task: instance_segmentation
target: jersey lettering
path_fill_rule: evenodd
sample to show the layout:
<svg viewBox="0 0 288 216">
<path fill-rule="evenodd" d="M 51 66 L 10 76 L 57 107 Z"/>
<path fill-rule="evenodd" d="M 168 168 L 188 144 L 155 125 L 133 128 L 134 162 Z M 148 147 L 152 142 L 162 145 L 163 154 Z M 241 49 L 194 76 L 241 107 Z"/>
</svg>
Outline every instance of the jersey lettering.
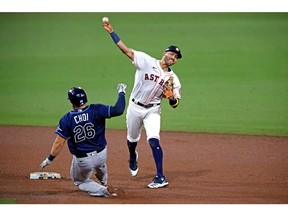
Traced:
<svg viewBox="0 0 288 216">
<path fill-rule="evenodd" d="M 155 75 L 155 82 L 157 82 L 159 78 L 159 76 Z"/>
<path fill-rule="evenodd" d="M 152 74 L 148 75 L 150 74 L 145 73 L 145 80 L 148 80 L 156 82 L 158 81 L 159 77 L 158 75 Z M 162 85 L 164 82 L 163 78 L 162 80 L 161 78 L 161 82 L 158 84 Z"/>
<path fill-rule="evenodd" d="M 94 125 L 91 123 L 87 123 L 83 126 L 82 125 L 78 125 L 73 129 L 74 135 L 74 139 L 76 143 L 78 143 L 84 141 L 86 139 L 93 139 L 96 133 L 94 129 Z"/>
<path fill-rule="evenodd" d="M 83 114 L 76 116 L 74 116 L 75 123 L 77 124 L 81 122 L 88 121 L 89 120 L 88 115 L 88 113 L 83 113 Z"/>
<path fill-rule="evenodd" d="M 159 85 L 163 86 L 164 82 L 164 79 L 161 79 L 160 83 L 159 81 Z"/>
</svg>

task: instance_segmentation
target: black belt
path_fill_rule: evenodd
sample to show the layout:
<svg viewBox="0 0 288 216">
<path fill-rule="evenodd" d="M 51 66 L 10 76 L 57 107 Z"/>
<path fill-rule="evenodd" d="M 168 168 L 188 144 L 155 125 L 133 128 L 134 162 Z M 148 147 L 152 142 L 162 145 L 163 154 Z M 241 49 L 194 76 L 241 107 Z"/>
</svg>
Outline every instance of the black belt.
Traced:
<svg viewBox="0 0 288 216">
<path fill-rule="evenodd" d="M 74 155 L 78 158 L 82 158 L 90 156 L 94 155 L 92 154 L 95 153 L 100 153 L 101 152 L 105 149 L 106 145 L 104 148 L 90 152 L 85 153 L 83 152 L 75 153 Z"/>
<path fill-rule="evenodd" d="M 134 102 L 136 104 L 145 108 L 151 108 L 151 107 L 160 105 L 160 103 L 154 104 L 149 104 L 145 105 L 139 102 L 136 102 L 134 98 L 133 97 L 132 102 Z"/>
</svg>

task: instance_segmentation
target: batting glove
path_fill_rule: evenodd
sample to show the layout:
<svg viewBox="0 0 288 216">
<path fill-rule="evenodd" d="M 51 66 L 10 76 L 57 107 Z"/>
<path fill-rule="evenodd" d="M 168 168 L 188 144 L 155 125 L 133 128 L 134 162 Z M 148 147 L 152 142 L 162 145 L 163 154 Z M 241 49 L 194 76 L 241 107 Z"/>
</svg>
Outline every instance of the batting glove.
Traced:
<svg viewBox="0 0 288 216">
<path fill-rule="evenodd" d="M 127 85 L 123 83 L 120 83 L 119 85 L 118 83 L 117 90 L 118 93 L 123 92 L 125 95 L 126 93 L 126 91 Z"/>
<path fill-rule="evenodd" d="M 40 168 L 42 169 L 48 165 L 49 165 L 53 162 L 47 158 L 40 164 Z"/>
</svg>

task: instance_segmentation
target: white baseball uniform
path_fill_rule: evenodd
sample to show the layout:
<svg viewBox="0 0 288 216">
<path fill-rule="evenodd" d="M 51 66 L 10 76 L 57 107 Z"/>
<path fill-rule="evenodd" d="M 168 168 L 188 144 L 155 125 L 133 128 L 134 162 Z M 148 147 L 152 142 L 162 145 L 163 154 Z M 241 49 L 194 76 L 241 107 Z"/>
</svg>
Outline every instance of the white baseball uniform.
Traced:
<svg viewBox="0 0 288 216">
<path fill-rule="evenodd" d="M 181 98 L 181 85 L 179 80 L 176 74 L 171 70 L 168 72 L 163 71 L 160 65 L 160 61 L 152 57 L 145 53 L 136 50 L 132 50 L 134 53 L 134 59 L 133 63 L 136 68 L 135 78 L 134 83 L 133 89 L 130 97 L 129 104 L 127 110 L 127 114 L 126 118 L 127 122 L 127 139 L 131 142 L 136 142 L 140 140 L 141 134 L 141 128 L 143 123 L 146 131 L 147 139 L 156 138 L 160 140 L 160 121 L 162 94 L 163 90 L 163 86 L 168 79 L 172 76 L 173 78 L 173 95 L 180 100 Z"/>
</svg>

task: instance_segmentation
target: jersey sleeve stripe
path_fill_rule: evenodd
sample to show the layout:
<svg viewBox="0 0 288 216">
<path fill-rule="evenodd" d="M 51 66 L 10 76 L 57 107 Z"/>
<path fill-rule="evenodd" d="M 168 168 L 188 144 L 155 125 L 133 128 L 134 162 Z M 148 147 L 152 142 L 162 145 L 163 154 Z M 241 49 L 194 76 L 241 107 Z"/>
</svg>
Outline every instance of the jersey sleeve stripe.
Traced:
<svg viewBox="0 0 288 216">
<path fill-rule="evenodd" d="M 55 131 L 56 135 L 57 134 L 66 140 L 67 139 L 69 138 L 65 136 L 58 131 Z"/>
<path fill-rule="evenodd" d="M 109 106 L 108 111 L 108 118 L 111 118 L 111 106 Z"/>
</svg>

